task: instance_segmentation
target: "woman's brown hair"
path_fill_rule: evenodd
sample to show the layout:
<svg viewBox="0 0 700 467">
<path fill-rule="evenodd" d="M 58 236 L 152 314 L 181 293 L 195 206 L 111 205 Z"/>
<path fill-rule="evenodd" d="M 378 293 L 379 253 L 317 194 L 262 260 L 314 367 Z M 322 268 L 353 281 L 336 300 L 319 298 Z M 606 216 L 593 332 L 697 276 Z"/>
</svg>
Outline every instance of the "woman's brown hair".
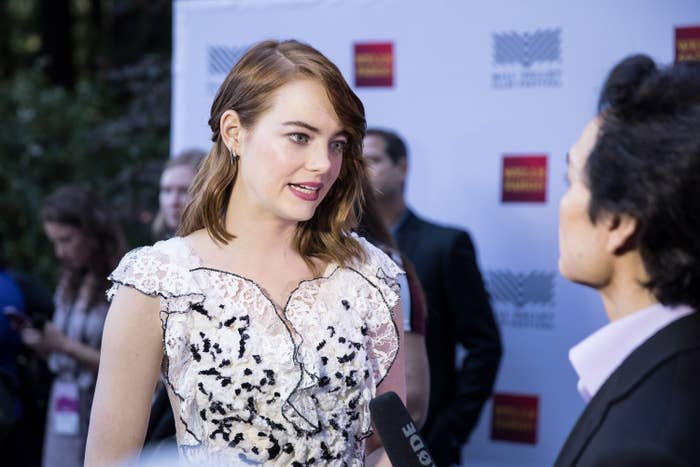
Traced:
<svg viewBox="0 0 700 467">
<path fill-rule="evenodd" d="M 120 225 L 110 209 L 95 192 L 87 188 L 75 185 L 65 185 L 52 192 L 44 201 L 40 213 L 42 222 L 48 222 L 72 226 L 81 231 L 87 239 L 84 248 L 88 250 L 88 260 L 81 270 L 62 269 L 61 280 L 65 286 L 64 292 L 69 300 L 75 299 L 83 281 L 87 278 L 92 279 L 91 301 L 104 300 L 104 291 L 110 286 L 106 276 L 117 266 L 119 260 L 126 251 L 126 241 Z"/>
<path fill-rule="evenodd" d="M 283 42 L 265 41 L 254 46 L 237 62 L 220 87 L 211 108 L 209 123 L 214 143 L 193 182 L 192 191 L 193 196 L 184 213 L 179 235 L 187 235 L 204 227 L 215 241 L 226 243 L 235 237 L 225 229 L 225 212 L 238 169 L 237 161 L 231 157 L 221 135 L 219 126 L 222 114 L 228 110 L 236 111 L 243 127 L 252 128 L 260 116 L 269 110 L 274 93 L 284 85 L 296 79 L 313 79 L 323 85 L 332 106 L 349 138 L 339 176 L 312 218 L 299 224 L 294 239 L 297 252 L 311 265 L 311 257 L 345 266 L 352 260 L 364 258 L 362 247 L 349 233 L 356 225 L 360 214 L 363 197 L 362 179 L 365 175 L 362 142 L 366 128 L 363 105 L 333 63 L 311 46 L 292 40 Z"/>
</svg>

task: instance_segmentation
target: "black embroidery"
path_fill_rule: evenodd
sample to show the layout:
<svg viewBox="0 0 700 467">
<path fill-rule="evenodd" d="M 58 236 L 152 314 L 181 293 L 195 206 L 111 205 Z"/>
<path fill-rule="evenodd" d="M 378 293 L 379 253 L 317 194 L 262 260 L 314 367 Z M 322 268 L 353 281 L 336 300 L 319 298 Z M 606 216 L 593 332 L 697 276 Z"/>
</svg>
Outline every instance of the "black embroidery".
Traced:
<svg viewBox="0 0 700 467">
<path fill-rule="evenodd" d="M 345 309 L 345 310 L 349 310 L 350 309 L 350 305 L 348 301 L 344 299 L 340 301 L 342 302 L 341 303 Z"/>
<path fill-rule="evenodd" d="M 199 313 L 211 319 L 207 310 L 203 307 L 202 303 L 193 303 L 190 308 L 194 311 Z"/>
<path fill-rule="evenodd" d="M 247 330 L 248 326 L 243 327 L 237 329 L 240 335 L 239 349 L 238 358 L 241 359 L 245 353 L 246 347 L 245 341 L 249 339 L 251 337 L 245 331 Z"/>
<path fill-rule="evenodd" d="M 353 387 L 357 385 L 357 381 L 355 379 L 356 370 L 352 370 L 348 376 L 346 376 L 345 381 L 346 386 L 351 387 Z"/>
<path fill-rule="evenodd" d="M 267 417 L 262 416 L 264 417 L 261 417 L 267 424 L 271 428 L 277 430 L 286 431 L 284 426 L 282 424 L 275 422 Z"/>
<path fill-rule="evenodd" d="M 224 408 L 222 403 L 218 401 L 214 401 L 210 404 L 209 409 L 212 414 L 213 414 L 217 413 L 221 415 L 226 415 L 226 412 Z"/>
<path fill-rule="evenodd" d="M 321 441 L 321 448 L 322 452 L 321 459 L 328 461 L 335 459 L 335 456 L 332 455 L 325 442 Z"/>
<path fill-rule="evenodd" d="M 360 395 L 357 395 L 357 396 L 351 399 L 348 404 L 349 408 L 353 409 L 353 410 L 357 408 L 358 403 L 360 399 Z"/>
<path fill-rule="evenodd" d="M 341 357 L 337 357 L 338 363 L 343 364 L 352 361 L 355 357 L 356 353 L 354 351 L 349 354 L 347 354 Z"/>
<path fill-rule="evenodd" d="M 235 322 L 237 318 L 235 316 L 227 320 L 223 323 L 225 325 L 223 326 L 229 327 Z"/>
<path fill-rule="evenodd" d="M 191 344 L 190 347 L 190 351 L 195 361 L 200 362 L 201 360 L 201 354 L 199 353 L 199 349 L 197 345 L 195 344 Z"/>
<path fill-rule="evenodd" d="M 229 442 L 229 446 L 231 447 L 235 447 L 244 439 L 244 435 L 241 433 L 236 433 L 233 440 Z"/>
<path fill-rule="evenodd" d="M 274 436 L 270 435 L 269 434 L 269 439 L 272 444 L 272 446 L 266 450 L 268 450 L 268 455 L 269 459 L 275 459 L 278 455 L 281 449 L 278 441 Z"/>
</svg>

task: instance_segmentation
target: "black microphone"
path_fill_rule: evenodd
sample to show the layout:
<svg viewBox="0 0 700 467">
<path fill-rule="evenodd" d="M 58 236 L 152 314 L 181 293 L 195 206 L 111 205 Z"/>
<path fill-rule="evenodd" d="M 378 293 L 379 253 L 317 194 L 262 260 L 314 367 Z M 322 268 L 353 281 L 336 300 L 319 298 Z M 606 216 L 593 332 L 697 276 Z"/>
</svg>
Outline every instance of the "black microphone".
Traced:
<svg viewBox="0 0 700 467">
<path fill-rule="evenodd" d="M 398 467 L 416 467 L 425 466 L 436 467 L 431 456 L 404 404 L 395 392 L 387 392 L 371 400 L 369 405 L 372 419 L 392 465 Z"/>
</svg>

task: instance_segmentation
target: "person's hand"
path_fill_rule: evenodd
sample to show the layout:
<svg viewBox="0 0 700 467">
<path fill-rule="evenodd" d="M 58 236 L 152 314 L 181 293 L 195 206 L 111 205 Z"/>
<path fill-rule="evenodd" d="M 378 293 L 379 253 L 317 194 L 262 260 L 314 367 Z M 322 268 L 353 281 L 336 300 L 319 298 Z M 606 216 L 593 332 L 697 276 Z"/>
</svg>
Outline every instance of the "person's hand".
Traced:
<svg viewBox="0 0 700 467">
<path fill-rule="evenodd" d="M 20 329 L 20 334 L 22 342 L 33 350 L 42 354 L 46 354 L 48 351 L 43 344 L 43 333 L 39 330 L 33 327 L 24 327 Z"/>
<path fill-rule="evenodd" d="M 64 354 L 70 340 L 52 323 L 48 322 L 44 326 L 43 332 L 33 327 L 26 327 L 21 330 L 21 336 L 23 343 L 38 352 L 45 354 L 53 352 L 63 352 Z"/>
<path fill-rule="evenodd" d="M 58 352 L 65 353 L 70 340 L 67 336 L 65 336 L 52 322 L 48 322 L 44 325 L 43 334 L 43 346 L 50 352 Z"/>
</svg>

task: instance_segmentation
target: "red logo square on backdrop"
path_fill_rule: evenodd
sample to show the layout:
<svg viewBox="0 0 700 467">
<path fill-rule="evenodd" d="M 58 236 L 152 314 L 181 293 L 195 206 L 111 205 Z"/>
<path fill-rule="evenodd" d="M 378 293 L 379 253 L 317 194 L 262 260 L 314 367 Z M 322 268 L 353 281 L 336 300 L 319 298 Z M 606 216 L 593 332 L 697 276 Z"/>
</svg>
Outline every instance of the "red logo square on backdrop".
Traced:
<svg viewBox="0 0 700 467">
<path fill-rule="evenodd" d="M 491 439 L 495 441 L 505 441 L 530 444 L 537 444 L 538 415 L 539 411 L 539 397 L 532 395 L 496 393 L 493 397 L 493 403 L 491 425 Z"/>
<path fill-rule="evenodd" d="M 381 43 L 357 43 L 354 45 L 355 87 L 392 87 L 394 82 L 393 69 L 393 43 L 389 42 Z"/>
<path fill-rule="evenodd" d="M 547 175 L 547 155 L 504 155 L 502 169 L 502 191 L 501 202 L 539 202 L 544 203 L 546 199 Z"/>
<path fill-rule="evenodd" d="M 695 26 L 691 27 L 675 27 L 675 61 L 678 62 L 688 60 L 700 60 L 700 26 Z"/>
</svg>

